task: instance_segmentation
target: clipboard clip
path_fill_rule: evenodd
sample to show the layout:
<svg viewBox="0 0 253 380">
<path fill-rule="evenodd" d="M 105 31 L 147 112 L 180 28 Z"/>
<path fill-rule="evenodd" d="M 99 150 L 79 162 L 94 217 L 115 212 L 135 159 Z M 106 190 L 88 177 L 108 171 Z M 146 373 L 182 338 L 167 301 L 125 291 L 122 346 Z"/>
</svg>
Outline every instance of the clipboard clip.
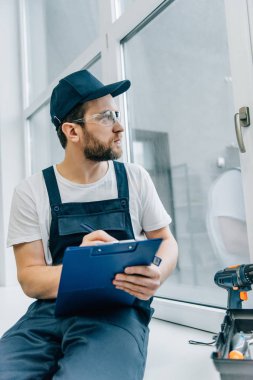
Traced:
<svg viewBox="0 0 253 380">
<path fill-rule="evenodd" d="M 135 251 L 137 244 L 136 242 L 132 241 L 130 242 L 105 244 L 99 245 L 94 247 L 91 253 L 91 256 L 108 255 L 117 253 L 118 254 Z"/>
</svg>

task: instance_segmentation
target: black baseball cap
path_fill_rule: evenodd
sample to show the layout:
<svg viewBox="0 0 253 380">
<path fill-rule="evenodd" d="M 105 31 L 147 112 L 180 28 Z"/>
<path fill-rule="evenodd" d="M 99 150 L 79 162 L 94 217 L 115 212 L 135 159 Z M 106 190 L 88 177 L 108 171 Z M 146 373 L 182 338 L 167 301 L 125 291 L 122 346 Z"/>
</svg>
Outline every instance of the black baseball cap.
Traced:
<svg viewBox="0 0 253 380">
<path fill-rule="evenodd" d="M 60 80 L 58 85 L 53 90 L 50 103 L 50 109 L 51 119 L 56 128 L 59 127 L 64 119 L 74 107 L 87 101 L 96 99 L 104 96 L 110 94 L 115 97 L 123 93 L 128 90 L 131 84 L 129 80 L 125 80 L 111 84 L 105 85 L 101 82 L 87 70 L 80 70 L 69 75 Z"/>
</svg>

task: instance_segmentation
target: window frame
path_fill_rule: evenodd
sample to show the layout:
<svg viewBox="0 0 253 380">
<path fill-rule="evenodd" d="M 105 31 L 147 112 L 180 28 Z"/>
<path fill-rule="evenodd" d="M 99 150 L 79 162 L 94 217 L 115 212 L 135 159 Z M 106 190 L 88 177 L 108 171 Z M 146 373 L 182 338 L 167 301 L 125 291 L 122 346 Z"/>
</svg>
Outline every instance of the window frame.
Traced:
<svg viewBox="0 0 253 380">
<path fill-rule="evenodd" d="M 23 118 L 25 158 L 25 176 L 31 175 L 31 164 L 29 119 L 44 105 L 49 101 L 52 90 L 61 78 L 76 70 L 92 65 L 97 59 L 101 59 L 102 69 L 102 78 L 104 83 L 115 82 L 125 78 L 123 51 L 124 43 L 136 33 L 141 28 L 149 22 L 174 1 L 180 0 L 136 0 L 120 17 L 116 18 L 118 12 L 115 4 L 116 0 L 104 0 L 99 3 L 100 30 L 98 38 L 86 49 L 49 84 L 31 104 L 28 98 L 28 85 L 29 81 L 28 62 L 29 58 L 26 40 L 27 24 L 25 9 L 25 0 L 19 0 L 20 37 L 23 92 Z M 156 310 L 154 316 L 161 319 L 213 332 L 217 332 L 224 317 L 225 309 L 205 306 L 192 303 L 167 299 L 156 297 L 153 304 Z M 233 42 L 229 48 L 234 52 L 231 56 L 232 62 L 240 42 L 245 49 L 249 49 L 249 39 L 245 29 L 240 31 L 240 25 L 243 21 L 238 22 L 238 7 L 246 8 L 246 0 L 224 0 L 228 11 L 228 19 L 227 26 L 229 35 L 240 32 L 240 41 Z M 129 134 L 126 105 L 126 96 L 121 96 L 119 103 L 125 124 L 124 153 L 123 160 L 130 161 L 130 147 L 131 143 Z M 237 29 L 232 31 L 232 26 Z M 241 60 L 236 65 L 242 64 Z"/>
</svg>

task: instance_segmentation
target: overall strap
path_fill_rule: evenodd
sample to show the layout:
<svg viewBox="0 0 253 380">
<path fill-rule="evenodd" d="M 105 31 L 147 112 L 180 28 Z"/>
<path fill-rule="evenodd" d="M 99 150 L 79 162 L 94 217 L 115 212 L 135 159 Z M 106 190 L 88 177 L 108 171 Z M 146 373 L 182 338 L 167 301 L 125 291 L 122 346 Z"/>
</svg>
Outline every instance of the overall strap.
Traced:
<svg viewBox="0 0 253 380">
<path fill-rule="evenodd" d="M 60 194 L 56 178 L 53 166 L 47 168 L 42 171 L 46 185 L 50 203 L 50 206 L 58 205 L 62 203 L 61 200 Z"/>
<path fill-rule="evenodd" d="M 125 167 L 126 166 L 122 163 L 117 161 L 113 161 L 116 176 L 118 193 L 118 198 L 128 198 L 129 200 L 129 192 L 127 175 Z"/>
</svg>

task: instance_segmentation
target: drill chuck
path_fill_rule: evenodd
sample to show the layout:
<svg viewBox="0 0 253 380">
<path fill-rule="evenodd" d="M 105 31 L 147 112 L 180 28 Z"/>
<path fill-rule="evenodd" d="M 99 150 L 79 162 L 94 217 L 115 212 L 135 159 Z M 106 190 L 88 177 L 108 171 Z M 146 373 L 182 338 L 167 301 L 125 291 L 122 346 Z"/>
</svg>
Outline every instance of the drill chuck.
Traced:
<svg viewBox="0 0 253 380">
<path fill-rule="evenodd" d="M 253 264 L 246 264 L 248 265 L 244 265 L 244 268 L 243 273 L 245 278 L 246 279 L 244 280 L 248 282 L 248 284 L 253 284 Z"/>
<path fill-rule="evenodd" d="M 249 287 L 252 283 L 253 285 L 253 264 L 241 264 L 243 265 L 239 265 L 225 268 L 224 270 L 218 271 L 215 275 L 214 279 L 215 283 L 219 286 L 227 289 L 236 287 L 240 288 Z"/>
</svg>

